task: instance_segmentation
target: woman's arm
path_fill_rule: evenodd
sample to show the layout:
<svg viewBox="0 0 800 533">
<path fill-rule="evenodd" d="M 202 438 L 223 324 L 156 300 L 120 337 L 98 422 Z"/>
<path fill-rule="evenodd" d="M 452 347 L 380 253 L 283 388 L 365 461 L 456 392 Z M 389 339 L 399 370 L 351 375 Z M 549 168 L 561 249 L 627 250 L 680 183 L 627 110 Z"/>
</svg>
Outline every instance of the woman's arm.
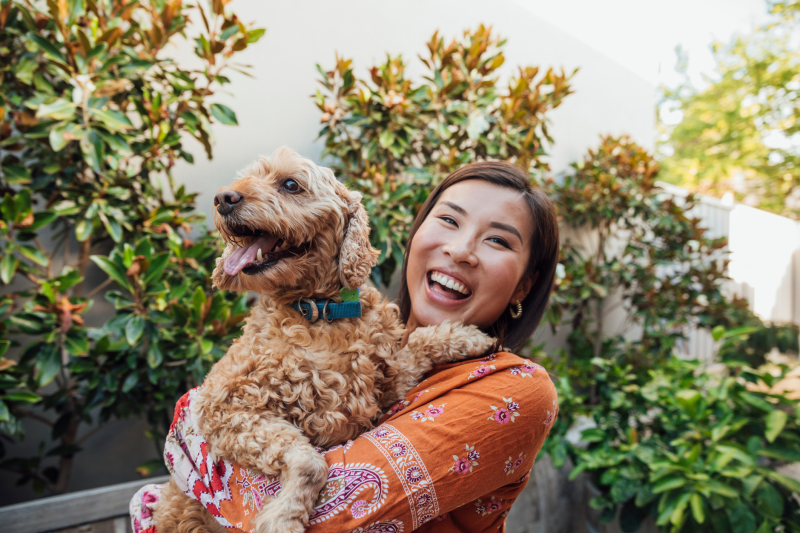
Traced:
<svg viewBox="0 0 800 533">
<path fill-rule="evenodd" d="M 335 447 L 324 454 L 331 470 L 328 487 L 318 502 L 308 532 L 344 532 L 358 529 L 388 531 L 412 531 L 429 522 L 422 530 L 432 527 L 446 531 L 447 525 L 456 526 L 459 531 L 479 531 L 495 529 L 527 482 L 528 474 L 556 416 L 557 406 L 555 389 L 544 369 L 515 358 L 462 364 L 447 376 L 434 376 L 412 391 L 408 399 L 418 397 L 380 426 L 342 447 Z"/>
</svg>

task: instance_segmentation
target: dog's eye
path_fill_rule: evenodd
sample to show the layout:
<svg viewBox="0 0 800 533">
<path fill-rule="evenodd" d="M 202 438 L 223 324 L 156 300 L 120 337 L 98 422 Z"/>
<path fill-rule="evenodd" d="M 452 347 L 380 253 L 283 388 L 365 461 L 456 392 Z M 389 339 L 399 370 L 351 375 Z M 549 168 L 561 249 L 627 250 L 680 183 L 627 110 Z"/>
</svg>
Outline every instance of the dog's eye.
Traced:
<svg viewBox="0 0 800 533">
<path fill-rule="evenodd" d="M 282 187 L 287 191 L 291 193 L 296 193 L 301 190 L 299 185 L 293 178 L 288 178 L 282 183 Z"/>
</svg>

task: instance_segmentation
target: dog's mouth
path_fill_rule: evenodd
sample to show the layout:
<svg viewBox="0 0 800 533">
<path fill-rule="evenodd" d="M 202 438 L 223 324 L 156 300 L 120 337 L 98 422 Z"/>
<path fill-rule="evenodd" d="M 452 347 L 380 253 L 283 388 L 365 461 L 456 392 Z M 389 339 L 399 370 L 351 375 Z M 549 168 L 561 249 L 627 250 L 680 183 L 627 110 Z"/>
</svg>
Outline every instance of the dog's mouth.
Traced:
<svg viewBox="0 0 800 533">
<path fill-rule="evenodd" d="M 293 246 L 282 237 L 264 230 L 259 230 L 234 224 L 227 227 L 226 232 L 229 242 L 239 247 L 225 259 L 224 270 L 228 275 L 233 276 L 241 272 L 248 275 L 254 275 L 264 271 L 276 265 L 282 260 L 300 255 L 306 251 L 306 247 L 302 245 Z"/>
</svg>

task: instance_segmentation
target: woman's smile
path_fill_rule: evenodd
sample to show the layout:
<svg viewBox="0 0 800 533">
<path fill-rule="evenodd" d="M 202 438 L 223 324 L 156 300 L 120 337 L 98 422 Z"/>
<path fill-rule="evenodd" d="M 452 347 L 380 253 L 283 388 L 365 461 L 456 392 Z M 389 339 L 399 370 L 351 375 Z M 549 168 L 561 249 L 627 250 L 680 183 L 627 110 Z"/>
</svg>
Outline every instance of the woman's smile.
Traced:
<svg viewBox="0 0 800 533">
<path fill-rule="evenodd" d="M 426 294 L 432 301 L 441 305 L 456 306 L 462 305 L 470 299 L 472 295 L 472 291 L 469 285 L 462 277 L 455 273 L 444 268 L 429 270 L 426 277 L 427 283 L 427 289 Z"/>
</svg>

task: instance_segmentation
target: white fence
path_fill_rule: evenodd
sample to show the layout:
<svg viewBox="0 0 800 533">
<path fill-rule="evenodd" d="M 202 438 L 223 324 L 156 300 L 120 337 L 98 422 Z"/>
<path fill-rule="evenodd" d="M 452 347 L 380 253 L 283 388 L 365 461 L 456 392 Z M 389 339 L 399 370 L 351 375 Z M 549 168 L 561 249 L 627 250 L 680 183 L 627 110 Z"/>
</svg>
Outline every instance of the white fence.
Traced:
<svg viewBox="0 0 800 533">
<path fill-rule="evenodd" d="M 740 204 L 727 205 L 713 197 L 698 195 L 699 203 L 690 213 L 701 219 L 709 237 L 727 237 L 730 255 L 728 293 L 743 297 L 749 301 L 751 309 L 765 322 L 800 324 L 800 224 L 790 219 Z M 714 343 L 708 331 L 694 329 L 688 333 L 688 339 L 678 348 L 686 354 L 703 359 L 709 359 L 713 354 Z M 679 197 L 688 195 L 688 190 L 673 185 L 661 183 L 662 187 L 669 193 Z"/>
</svg>

